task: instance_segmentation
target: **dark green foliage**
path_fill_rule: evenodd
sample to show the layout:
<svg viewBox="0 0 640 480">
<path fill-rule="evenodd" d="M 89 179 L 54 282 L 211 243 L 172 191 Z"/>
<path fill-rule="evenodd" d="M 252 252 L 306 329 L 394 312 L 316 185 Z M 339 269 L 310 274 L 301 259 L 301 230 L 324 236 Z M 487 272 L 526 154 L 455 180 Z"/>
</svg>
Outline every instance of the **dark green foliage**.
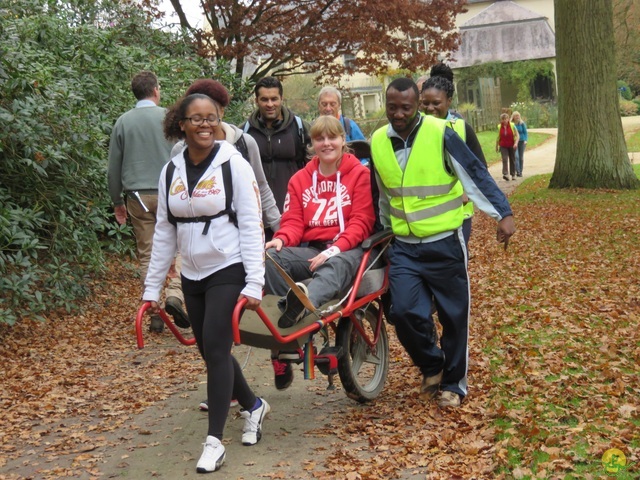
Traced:
<svg viewBox="0 0 640 480">
<path fill-rule="evenodd" d="M 144 68 L 156 72 L 160 80 L 165 106 L 177 99 L 194 79 L 212 75 L 239 92 L 244 88 L 224 67 L 216 69 L 195 54 L 189 41 L 150 27 L 152 20 L 139 9 L 124 2 L 17 0 L 0 0 L 0 322 L 11 324 L 23 316 L 41 317 L 43 311 L 59 308 L 72 309 L 75 300 L 89 294 L 87 278 L 103 271 L 105 251 L 130 256 L 134 250 L 130 227 L 116 225 L 106 187 L 106 162 L 110 132 L 116 118 L 136 103 L 130 91 L 130 78 Z M 238 107 L 231 105 L 227 115 L 231 117 Z"/>
<path fill-rule="evenodd" d="M 507 63 L 499 62 L 491 62 L 462 69 L 456 73 L 456 80 L 459 82 L 465 82 L 474 81 L 482 77 L 489 77 L 500 78 L 518 86 L 518 92 L 517 97 L 520 102 L 531 100 L 531 88 L 535 79 L 539 76 L 554 79 L 554 71 L 553 64 L 546 60 L 528 60 Z"/>
</svg>

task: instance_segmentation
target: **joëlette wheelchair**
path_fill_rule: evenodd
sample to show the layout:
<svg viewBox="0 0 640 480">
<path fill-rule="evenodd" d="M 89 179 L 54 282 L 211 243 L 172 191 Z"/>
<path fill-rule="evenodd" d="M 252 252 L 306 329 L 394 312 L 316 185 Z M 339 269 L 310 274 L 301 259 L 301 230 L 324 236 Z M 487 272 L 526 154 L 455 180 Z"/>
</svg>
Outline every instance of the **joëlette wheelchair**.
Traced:
<svg viewBox="0 0 640 480">
<path fill-rule="evenodd" d="M 375 399 L 382 390 L 387 377 L 389 360 L 389 344 L 383 316 L 383 296 L 388 288 L 388 268 L 384 253 L 393 239 L 393 235 L 389 230 L 375 233 L 361 244 L 364 253 L 352 286 L 348 292 L 343 292 L 342 296 L 319 307 L 292 327 L 283 329 L 277 326 L 277 320 L 282 313 L 278 306 L 279 296 L 265 295 L 257 311 L 245 310 L 246 299 L 239 300 L 234 311 L 232 321 L 234 343 L 281 352 L 279 360 L 304 365 L 304 379 L 315 379 L 315 367 L 328 378 L 328 388 L 334 388 L 334 375 L 338 374 L 347 396 L 361 403 Z M 194 338 L 185 338 L 162 309 L 159 314 L 169 329 L 182 344 L 191 345 L 196 342 Z M 145 311 L 150 307 L 150 303 L 146 303 L 139 308 L 136 320 L 136 333 L 139 348 L 143 348 L 142 323 Z M 354 142 L 356 155 L 362 158 L 370 157 L 370 151 L 366 142 Z"/>
</svg>

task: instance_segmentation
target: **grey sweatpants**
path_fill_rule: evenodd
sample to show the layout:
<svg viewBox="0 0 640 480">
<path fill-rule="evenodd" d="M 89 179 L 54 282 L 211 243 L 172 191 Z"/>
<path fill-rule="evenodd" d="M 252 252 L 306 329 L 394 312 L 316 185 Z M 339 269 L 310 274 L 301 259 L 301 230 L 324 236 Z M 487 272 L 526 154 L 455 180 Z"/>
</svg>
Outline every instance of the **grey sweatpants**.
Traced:
<svg viewBox="0 0 640 480">
<path fill-rule="evenodd" d="M 309 260 L 321 253 L 319 249 L 304 247 L 285 247 L 279 253 L 273 248 L 268 250 L 269 255 L 281 266 L 294 281 L 299 282 L 311 278 L 311 282 L 307 286 L 310 299 L 314 306 L 318 307 L 344 293 L 349 289 L 353 282 L 363 255 L 363 250 L 359 247 L 341 253 L 330 258 L 312 273 Z M 265 293 L 283 296 L 288 292 L 289 287 L 271 260 L 266 259 Z"/>
</svg>

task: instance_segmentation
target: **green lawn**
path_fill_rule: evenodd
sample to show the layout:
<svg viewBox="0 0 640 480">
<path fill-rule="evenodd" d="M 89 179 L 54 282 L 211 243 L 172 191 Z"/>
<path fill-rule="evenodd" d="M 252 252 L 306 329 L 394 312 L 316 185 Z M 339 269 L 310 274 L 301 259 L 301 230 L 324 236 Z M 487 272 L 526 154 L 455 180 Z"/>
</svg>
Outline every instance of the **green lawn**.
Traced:
<svg viewBox="0 0 640 480">
<path fill-rule="evenodd" d="M 482 387 L 488 390 L 487 414 L 493 416 L 496 467 L 492 478 L 548 479 L 609 478 L 628 480 L 640 478 L 640 466 L 637 461 L 640 450 L 640 417 L 637 412 L 637 395 L 640 390 L 640 378 L 637 374 L 637 351 L 640 339 L 637 327 L 637 279 L 640 272 L 637 260 L 637 227 L 640 216 L 638 191 L 626 190 L 548 189 L 550 174 L 531 177 L 521 184 L 509 199 L 516 216 L 518 230 L 509 244 L 509 254 L 495 247 L 495 225 L 480 214 L 475 217 L 471 248 L 474 254 L 470 267 L 474 305 L 474 322 L 470 330 L 483 353 L 474 357 L 486 362 L 492 379 Z M 628 460 L 617 474 L 608 475 L 602 462 L 603 454 L 613 447 L 621 449 Z M 640 177 L 640 165 L 634 165 L 634 172 Z M 475 375 L 481 370 L 476 364 Z"/>
<path fill-rule="evenodd" d="M 640 131 L 637 131 L 629 137 L 628 137 L 626 142 L 627 144 L 627 148 L 628 152 L 640 152 Z"/>
<path fill-rule="evenodd" d="M 482 132 L 476 132 L 488 165 L 491 165 L 502 160 L 500 154 L 495 152 L 495 145 L 497 134 L 497 132 L 491 131 L 486 131 Z M 542 143 L 546 140 L 551 137 L 551 135 L 542 133 L 532 132 L 528 132 L 527 150 L 534 148 Z M 526 158 L 526 150 L 525 152 L 525 160 Z"/>
<path fill-rule="evenodd" d="M 497 134 L 493 131 L 486 131 L 482 132 L 476 132 L 488 164 L 491 165 L 500 161 L 501 161 L 500 154 L 495 152 L 495 142 Z M 530 150 L 538 146 L 550 137 L 552 135 L 534 132 L 529 132 L 529 137 L 527 145 L 527 150 Z M 629 152 L 640 152 L 640 131 L 638 131 L 627 138 L 627 148 Z"/>
</svg>

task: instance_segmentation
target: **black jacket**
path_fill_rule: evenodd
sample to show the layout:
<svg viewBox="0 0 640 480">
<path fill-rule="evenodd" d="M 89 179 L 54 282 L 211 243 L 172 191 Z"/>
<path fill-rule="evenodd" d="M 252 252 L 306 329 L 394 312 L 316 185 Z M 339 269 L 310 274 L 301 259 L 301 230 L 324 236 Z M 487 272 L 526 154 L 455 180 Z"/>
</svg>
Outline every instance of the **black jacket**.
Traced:
<svg viewBox="0 0 640 480">
<path fill-rule="evenodd" d="M 266 178 L 274 196 L 278 208 L 282 212 L 289 180 L 299 169 L 303 168 L 307 161 L 307 147 L 310 143 L 307 124 L 302 121 L 302 130 L 299 129 L 294 113 L 287 108 L 282 106 L 283 120 L 274 122 L 273 128 L 268 129 L 260 117 L 257 109 L 248 119 L 249 129 L 244 124 L 242 128 L 256 140 L 260 151 L 261 159 Z"/>
</svg>

